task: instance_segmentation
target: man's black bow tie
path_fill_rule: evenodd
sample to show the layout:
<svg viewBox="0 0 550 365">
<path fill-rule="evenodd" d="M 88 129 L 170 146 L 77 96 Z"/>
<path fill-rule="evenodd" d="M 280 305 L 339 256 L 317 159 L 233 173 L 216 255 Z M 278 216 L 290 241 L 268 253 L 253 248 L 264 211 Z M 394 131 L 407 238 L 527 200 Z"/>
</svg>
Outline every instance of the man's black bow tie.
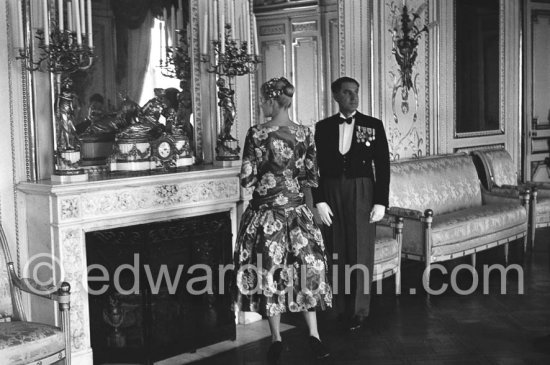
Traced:
<svg viewBox="0 0 550 365">
<path fill-rule="evenodd" d="M 353 120 L 353 117 L 345 118 L 340 117 L 340 124 L 347 123 L 347 124 L 351 124 Z"/>
</svg>

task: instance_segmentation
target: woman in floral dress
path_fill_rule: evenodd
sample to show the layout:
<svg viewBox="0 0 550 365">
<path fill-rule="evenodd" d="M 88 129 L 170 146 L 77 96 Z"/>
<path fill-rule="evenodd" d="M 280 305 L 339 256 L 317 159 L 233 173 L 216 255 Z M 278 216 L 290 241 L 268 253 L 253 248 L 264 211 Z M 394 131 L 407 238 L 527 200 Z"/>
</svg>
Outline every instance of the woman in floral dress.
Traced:
<svg viewBox="0 0 550 365">
<path fill-rule="evenodd" d="M 328 270 L 323 241 L 320 230 L 314 222 L 312 213 L 305 204 L 302 187 L 316 187 L 318 176 L 316 162 L 316 153 L 313 135 L 307 127 L 295 124 L 290 120 L 288 110 L 291 104 L 294 88 L 286 78 L 274 78 L 263 84 L 261 90 L 263 114 L 272 119 L 262 125 L 250 127 L 245 142 L 241 174 L 241 186 L 254 188 L 252 199 L 243 215 L 238 234 L 235 256 L 237 284 L 237 305 L 240 311 L 254 311 L 268 317 L 272 336 L 272 344 L 268 352 L 269 361 L 278 361 L 282 350 L 281 336 L 279 328 L 281 312 L 302 312 L 309 327 L 310 345 L 318 358 L 329 356 L 329 352 L 320 341 L 317 327 L 316 310 L 331 306 L 332 294 L 327 277 Z"/>
</svg>

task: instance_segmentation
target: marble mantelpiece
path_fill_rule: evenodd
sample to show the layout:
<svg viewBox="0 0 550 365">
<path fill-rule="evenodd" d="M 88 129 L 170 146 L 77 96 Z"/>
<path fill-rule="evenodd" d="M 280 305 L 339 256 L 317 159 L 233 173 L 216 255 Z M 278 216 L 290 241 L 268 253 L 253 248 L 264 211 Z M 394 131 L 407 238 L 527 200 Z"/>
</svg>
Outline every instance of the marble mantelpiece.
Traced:
<svg viewBox="0 0 550 365">
<path fill-rule="evenodd" d="M 36 182 L 22 182 L 17 188 L 24 193 L 28 242 L 28 261 L 26 267 L 32 270 L 35 265 L 33 257 L 40 257 L 40 262 L 44 262 L 45 256 L 50 262 L 55 279 L 67 281 L 71 284 L 71 328 L 73 364 L 93 365 L 90 337 L 85 233 L 93 231 L 227 211 L 231 214 L 233 238 L 236 236 L 237 206 L 241 193 L 238 176 L 239 168 L 199 167 L 187 172 L 116 178 L 67 184 L 54 183 L 48 180 Z M 55 307 L 39 302 L 32 302 L 33 318 L 57 323 Z M 51 272 L 42 273 L 46 278 Z"/>
</svg>

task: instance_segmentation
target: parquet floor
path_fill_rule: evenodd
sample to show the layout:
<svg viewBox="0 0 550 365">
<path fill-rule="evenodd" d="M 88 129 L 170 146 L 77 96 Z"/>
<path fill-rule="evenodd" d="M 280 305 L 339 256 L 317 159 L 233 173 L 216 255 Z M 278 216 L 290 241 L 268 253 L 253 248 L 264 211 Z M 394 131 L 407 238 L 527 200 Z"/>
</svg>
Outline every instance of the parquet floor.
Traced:
<svg viewBox="0 0 550 365">
<path fill-rule="evenodd" d="M 331 347 L 331 358 L 316 362 L 308 346 L 305 323 L 300 315 L 286 315 L 282 320 L 297 327 L 283 333 L 284 350 L 281 364 L 344 364 L 348 365 L 379 364 L 383 365 L 400 364 L 550 364 L 550 340 L 545 352 L 537 350 L 534 345 L 536 338 L 550 335 L 550 229 L 537 230 L 537 241 L 534 250 L 524 256 L 519 243 L 513 243 L 510 250 L 511 264 L 520 264 L 524 275 L 510 274 L 506 283 L 507 294 L 500 294 L 501 283 L 499 275 L 490 275 L 485 287 L 488 294 L 483 294 L 483 266 L 503 262 L 502 247 L 478 254 L 477 270 L 480 274 L 478 289 L 468 295 L 462 295 L 450 289 L 440 295 L 428 295 L 420 289 L 423 264 L 410 261 L 403 261 L 403 294 L 397 298 L 394 294 L 393 278 L 386 279 L 383 283 L 383 294 L 373 296 L 370 316 L 365 327 L 351 334 L 327 311 L 319 315 L 321 337 Z M 266 338 L 194 363 L 200 365 L 264 364 L 265 355 L 271 340 Z M 472 274 L 462 269 L 456 277 L 459 289 L 466 290 L 472 286 Z M 436 289 L 451 282 L 450 274 L 446 276 L 433 274 L 431 287 Z M 450 272 L 460 264 L 469 263 L 469 259 L 465 258 L 446 263 L 445 268 Z M 522 281 L 524 285 L 524 294 L 517 294 Z M 410 294 L 410 288 L 416 288 L 417 294 Z"/>
</svg>

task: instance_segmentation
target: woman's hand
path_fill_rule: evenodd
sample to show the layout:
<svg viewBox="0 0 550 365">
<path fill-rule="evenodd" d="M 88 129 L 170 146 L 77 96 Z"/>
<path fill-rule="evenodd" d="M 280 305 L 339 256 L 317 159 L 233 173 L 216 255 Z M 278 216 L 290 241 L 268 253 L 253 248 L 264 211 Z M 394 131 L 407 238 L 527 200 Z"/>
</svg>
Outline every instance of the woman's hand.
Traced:
<svg viewBox="0 0 550 365">
<path fill-rule="evenodd" d="M 320 217 L 322 221 L 325 225 L 329 226 L 333 223 L 331 218 L 333 215 L 332 211 L 328 204 L 324 202 L 316 203 L 316 207 Z"/>
</svg>

